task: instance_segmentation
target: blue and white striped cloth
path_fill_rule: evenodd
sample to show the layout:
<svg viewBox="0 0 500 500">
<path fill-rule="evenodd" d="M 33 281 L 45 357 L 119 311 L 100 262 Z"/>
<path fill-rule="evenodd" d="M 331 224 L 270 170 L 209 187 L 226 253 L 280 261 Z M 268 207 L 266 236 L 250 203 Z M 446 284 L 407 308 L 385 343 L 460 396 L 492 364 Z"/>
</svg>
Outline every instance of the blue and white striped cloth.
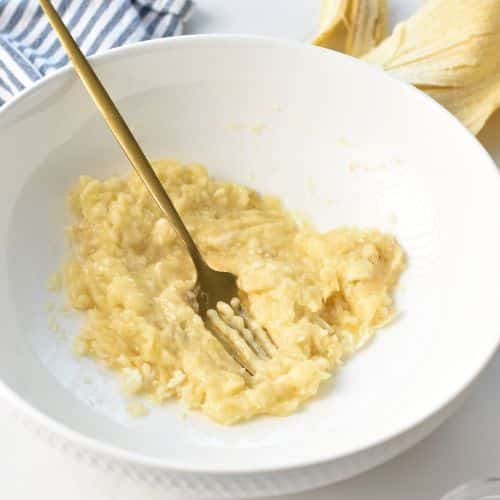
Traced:
<svg viewBox="0 0 500 500">
<path fill-rule="evenodd" d="M 88 55 L 117 46 L 149 39 L 181 34 L 184 22 L 192 10 L 192 0 L 53 0 L 54 5 L 84 52 Z M 67 64 L 68 59 L 36 0 L 0 0 L 0 106 L 6 101 L 38 79 Z"/>
</svg>

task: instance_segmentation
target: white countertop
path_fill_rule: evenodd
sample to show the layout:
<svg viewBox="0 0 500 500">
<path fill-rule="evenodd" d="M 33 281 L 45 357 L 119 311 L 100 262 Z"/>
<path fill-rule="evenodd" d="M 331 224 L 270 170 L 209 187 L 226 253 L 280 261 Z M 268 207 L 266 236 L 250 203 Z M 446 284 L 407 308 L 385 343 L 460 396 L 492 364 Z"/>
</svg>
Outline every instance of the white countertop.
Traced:
<svg viewBox="0 0 500 500">
<path fill-rule="evenodd" d="M 447 490 L 470 479 L 500 474 L 500 399 L 497 394 L 500 377 L 500 352 L 476 383 L 470 397 L 458 413 L 427 439 L 405 454 L 378 468 L 351 480 L 316 491 L 285 497 L 291 500 L 438 500 Z M 0 500 L 7 500 L 167 500 L 164 492 L 146 487 L 113 473 L 104 473 L 76 462 L 50 448 L 14 418 L 8 408 L 0 407 Z M 197 0 L 198 9 L 188 25 L 187 33 L 223 32 L 267 34 L 306 41 L 314 31 L 314 21 L 319 11 L 319 0 Z M 500 111 L 480 136 L 483 141 L 500 166 Z M 412 11 L 421 0 L 391 0 L 393 21 L 404 17 Z M 168 500 L 177 500 L 169 495 Z"/>
</svg>

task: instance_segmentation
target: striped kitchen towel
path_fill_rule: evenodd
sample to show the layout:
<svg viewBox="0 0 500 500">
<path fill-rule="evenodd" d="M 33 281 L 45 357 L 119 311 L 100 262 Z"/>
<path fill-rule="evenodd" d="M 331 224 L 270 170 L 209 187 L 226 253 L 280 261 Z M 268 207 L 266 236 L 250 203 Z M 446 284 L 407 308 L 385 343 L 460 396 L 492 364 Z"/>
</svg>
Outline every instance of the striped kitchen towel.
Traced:
<svg viewBox="0 0 500 500">
<path fill-rule="evenodd" d="M 192 0 L 53 0 L 54 5 L 84 52 L 88 55 L 117 46 L 149 39 L 181 34 L 184 22 L 192 10 Z M 0 106 L 14 95 L 40 78 L 67 64 L 68 59 L 36 0 L 0 0 Z"/>
</svg>

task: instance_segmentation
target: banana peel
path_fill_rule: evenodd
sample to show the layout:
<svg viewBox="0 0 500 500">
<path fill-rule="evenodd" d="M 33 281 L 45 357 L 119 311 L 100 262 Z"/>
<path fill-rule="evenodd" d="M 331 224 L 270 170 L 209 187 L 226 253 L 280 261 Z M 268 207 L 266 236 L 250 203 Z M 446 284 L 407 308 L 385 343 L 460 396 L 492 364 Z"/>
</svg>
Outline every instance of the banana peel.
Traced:
<svg viewBox="0 0 500 500">
<path fill-rule="evenodd" d="M 322 0 L 319 33 L 313 41 L 313 44 L 346 53 L 356 57 L 360 57 L 374 47 L 387 36 L 388 16 L 387 0 Z"/>
<path fill-rule="evenodd" d="M 392 35 L 371 51 L 364 55 L 363 60 L 379 65 L 391 74 L 416 86 L 426 92 L 453 113 L 475 134 L 480 131 L 488 119 L 500 106 L 500 0 L 427 0 L 416 14 L 396 27 Z"/>
</svg>

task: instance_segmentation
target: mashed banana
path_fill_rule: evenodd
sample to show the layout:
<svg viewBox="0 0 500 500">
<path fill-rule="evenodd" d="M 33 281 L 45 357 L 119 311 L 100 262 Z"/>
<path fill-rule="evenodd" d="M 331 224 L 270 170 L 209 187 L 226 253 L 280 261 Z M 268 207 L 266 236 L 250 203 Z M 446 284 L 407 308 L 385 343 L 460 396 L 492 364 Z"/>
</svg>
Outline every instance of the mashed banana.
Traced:
<svg viewBox="0 0 500 500">
<path fill-rule="evenodd" d="M 342 228 L 321 235 L 306 224 L 298 224 L 275 198 L 261 196 L 244 186 L 211 180 L 203 167 L 196 165 L 183 166 L 174 160 L 155 162 L 155 169 L 209 264 L 216 269 L 229 271 L 237 275 L 244 303 L 251 314 L 268 331 L 279 350 L 273 359 L 259 364 L 255 376 L 249 376 L 229 357 L 190 306 L 195 273 L 188 254 L 136 175 L 102 181 L 82 176 L 69 197 L 77 221 L 68 229 L 75 256 L 64 267 L 64 284 L 72 307 L 85 312 L 85 324 L 76 344 L 78 352 L 96 359 L 120 373 L 127 393 L 148 395 L 159 404 L 170 398 L 180 398 L 191 408 L 198 409 L 219 423 L 230 424 L 262 414 L 287 415 L 316 393 L 321 382 L 325 379 L 372 336 L 374 329 L 388 323 L 393 316 L 391 292 L 404 266 L 403 253 L 394 238 L 374 230 Z"/>
</svg>

